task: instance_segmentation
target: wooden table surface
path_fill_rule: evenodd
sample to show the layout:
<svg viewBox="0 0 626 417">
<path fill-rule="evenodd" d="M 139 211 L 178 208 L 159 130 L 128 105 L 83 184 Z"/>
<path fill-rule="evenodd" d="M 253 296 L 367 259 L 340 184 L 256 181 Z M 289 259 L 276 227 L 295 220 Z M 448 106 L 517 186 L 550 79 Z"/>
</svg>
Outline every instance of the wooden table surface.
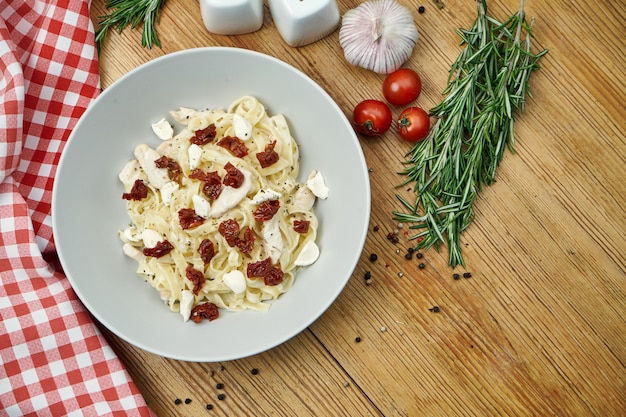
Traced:
<svg viewBox="0 0 626 417">
<path fill-rule="evenodd" d="M 424 269 L 403 257 L 411 243 L 401 230 L 399 243 L 393 245 L 385 235 L 398 227 L 390 212 L 399 209 L 394 187 L 402 179 L 397 173 L 410 146 L 390 132 L 379 139 L 360 139 L 371 173 L 372 213 L 368 237 L 359 263 L 344 291 L 326 313 L 299 335 L 272 350 L 248 358 L 222 363 L 188 363 L 162 358 L 136 348 L 103 330 L 152 409 L 160 416 L 623 416 L 626 411 L 626 137 L 626 23 L 626 5 L 623 1 L 526 0 L 525 11 L 534 18 L 535 51 L 550 49 L 531 79 L 533 96 L 523 114 L 517 114 L 515 153 L 506 152 L 495 184 L 481 191 L 476 204 L 476 220 L 461 237 L 466 268 L 449 268 L 446 249 L 423 251 Z M 161 12 L 158 30 L 163 48 L 142 49 L 139 30 L 110 33 L 101 56 L 101 80 L 104 89 L 128 71 L 153 58 L 187 48 L 215 45 L 251 49 L 278 57 L 306 73 L 331 95 L 348 117 L 358 102 L 367 98 L 380 99 L 383 76 L 352 66 L 345 60 L 338 41 L 338 31 L 313 44 L 299 48 L 288 47 L 277 32 L 265 1 L 265 19 L 261 31 L 241 36 L 215 36 L 204 30 L 197 1 L 168 0 Z M 460 51 L 456 29 L 469 27 L 477 14 L 473 0 L 445 0 L 441 10 L 431 0 L 399 0 L 412 9 L 421 37 L 407 65 L 421 73 L 424 88 L 417 104 L 428 109 L 439 103 L 450 65 Z M 502 19 L 518 9 L 518 0 L 488 1 L 491 15 Z M 91 11 L 95 21 L 105 13 L 104 0 L 94 0 Z M 341 14 L 361 3 L 357 0 L 338 0 Z M 453 280 L 453 272 L 472 272 L 469 279 Z M 371 271 L 373 285 L 364 285 L 364 271 Z M 368 260 L 371 252 L 379 255 L 375 264 Z M 175 405 L 175 398 L 192 402 Z"/>
</svg>

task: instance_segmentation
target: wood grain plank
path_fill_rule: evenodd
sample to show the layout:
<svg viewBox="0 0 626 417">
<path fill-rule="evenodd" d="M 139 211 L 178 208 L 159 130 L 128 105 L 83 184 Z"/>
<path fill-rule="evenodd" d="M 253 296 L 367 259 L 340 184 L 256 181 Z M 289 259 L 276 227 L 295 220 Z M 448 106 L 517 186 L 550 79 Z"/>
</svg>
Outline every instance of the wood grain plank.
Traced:
<svg viewBox="0 0 626 417">
<path fill-rule="evenodd" d="M 160 416 L 174 416 L 205 415 L 207 405 L 213 406 L 210 415 L 227 416 L 258 416 L 262 415 L 307 416 L 336 415 L 355 416 L 382 416 L 380 412 L 363 394 L 354 382 L 322 347 L 310 331 L 305 331 L 293 339 L 270 351 L 248 358 L 220 363 L 194 363 L 172 360 L 149 354 L 123 341 L 104 328 L 104 333 L 115 351 L 126 364 L 130 374 L 153 411 Z M 225 395 L 222 401 L 217 397 L 221 394 Z M 175 404 L 178 398 L 183 404 Z M 185 404 L 186 399 L 190 400 L 189 404 Z"/>
<path fill-rule="evenodd" d="M 408 187 L 395 188 L 404 179 L 398 174 L 410 146 L 390 132 L 379 138 L 359 138 L 371 173 L 372 215 L 364 252 L 346 288 L 333 305 L 310 328 L 283 345 L 251 358 L 220 364 L 188 363 L 168 360 L 143 352 L 103 330 L 158 415 L 206 415 L 205 404 L 213 403 L 215 415 L 530 416 L 620 416 L 626 408 L 626 220 L 626 169 L 626 48 L 623 39 L 626 3 L 603 0 L 591 4 L 580 1 L 526 0 L 527 15 L 536 18 L 534 29 L 536 49 L 550 49 L 531 81 L 532 95 L 523 114 L 517 114 L 515 153 L 506 153 L 494 185 L 484 188 L 476 203 L 476 220 L 461 238 L 467 267 L 453 270 L 447 265 L 447 249 L 423 251 L 421 260 L 405 258 L 411 232 L 392 221 L 392 211 L 400 208 L 394 194 L 413 195 Z M 303 71 L 327 91 L 349 118 L 352 107 L 365 98 L 383 99 L 380 86 L 384 77 L 347 64 L 339 47 L 337 32 L 307 47 L 291 48 L 280 39 L 266 5 L 263 29 L 250 35 L 222 36 L 208 34 L 201 23 L 197 3 L 169 0 L 161 13 L 159 31 L 163 48 L 141 49 L 138 30 L 111 35 L 100 59 L 104 89 L 130 69 L 157 56 L 187 48 L 218 45 L 252 49 L 275 56 Z M 423 90 L 417 104 L 428 109 L 441 100 L 449 66 L 460 51 L 456 29 L 469 26 L 475 17 L 473 2 L 450 0 L 439 10 L 433 2 L 399 1 L 412 10 L 421 36 L 408 65 L 422 74 Z M 488 1 L 491 13 L 501 19 L 517 9 L 518 0 Z M 357 0 L 338 0 L 341 14 L 361 3 Z M 215 400 L 217 382 L 225 383 L 225 401 Z M 103 0 L 95 0 L 91 15 L 104 14 Z M 472 272 L 472 278 L 453 280 L 452 273 Z M 193 399 L 189 406 L 172 404 L 176 397 Z M 400 241 L 393 245 L 386 236 L 397 229 Z M 373 278 L 370 286 L 362 278 L 367 270 Z M 416 12 L 419 5 L 427 7 L 424 15 Z M 371 253 L 379 255 L 376 263 L 368 260 Z M 261 371 L 252 377 L 252 367 Z"/>
</svg>

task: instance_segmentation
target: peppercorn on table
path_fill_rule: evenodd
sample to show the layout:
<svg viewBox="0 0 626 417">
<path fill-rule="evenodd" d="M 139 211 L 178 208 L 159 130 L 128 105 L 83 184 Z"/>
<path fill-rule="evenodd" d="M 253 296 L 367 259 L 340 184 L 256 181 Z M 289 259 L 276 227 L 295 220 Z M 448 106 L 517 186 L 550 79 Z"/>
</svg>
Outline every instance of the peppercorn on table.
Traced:
<svg viewBox="0 0 626 417">
<path fill-rule="evenodd" d="M 159 416 L 308 416 L 548 416 L 619 416 L 626 410 L 626 218 L 623 211 L 626 204 L 626 49 L 623 38 L 626 4 L 602 0 L 591 5 L 580 0 L 527 0 L 524 5 L 528 18 L 534 18 L 532 51 L 548 50 L 529 80 L 532 93 L 523 112 L 515 111 L 515 152 L 505 151 L 493 185 L 481 188 L 474 206 L 475 221 L 461 234 L 460 244 L 465 266 L 450 267 L 447 247 L 414 250 L 413 230 L 393 219 L 393 212 L 403 209 L 395 194 L 411 199 L 411 186 L 397 188 L 411 144 L 401 139 L 393 128 L 380 137 L 359 136 L 369 169 L 372 192 L 372 212 L 367 240 L 360 261 L 346 288 L 325 314 L 299 335 L 272 350 L 251 357 L 223 363 L 189 363 L 159 357 L 124 342 L 102 326 L 104 334 L 128 370 L 151 409 Z M 326 90 L 350 119 L 354 107 L 364 99 L 384 100 L 381 88 L 384 76 L 350 64 L 344 57 L 337 30 L 318 41 L 299 47 L 288 46 L 277 30 L 265 1 L 262 28 L 252 33 L 240 35 L 214 35 L 205 30 L 197 1 L 167 0 L 160 12 L 156 29 L 162 47 L 142 48 L 140 27 L 108 34 L 100 55 L 101 86 L 105 88 L 138 65 L 168 53 L 200 46 L 228 46 L 253 50 L 277 57 L 304 72 Z M 470 27 L 476 18 L 476 3 L 471 1 L 398 0 L 412 12 L 420 37 L 405 66 L 418 71 L 424 86 L 416 105 L 429 110 L 440 103 L 451 65 L 462 50 L 457 29 Z M 519 0 L 488 1 L 488 14 L 503 20 L 519 9 Z M 94 0 L 91 12 L 95 25 L 107 11 L 104 0 Z M 356 0 L 338 0 L 340 16 L 363 2 Z M 391 105 L 394 118 L 403 109 Z"/>
</svg>

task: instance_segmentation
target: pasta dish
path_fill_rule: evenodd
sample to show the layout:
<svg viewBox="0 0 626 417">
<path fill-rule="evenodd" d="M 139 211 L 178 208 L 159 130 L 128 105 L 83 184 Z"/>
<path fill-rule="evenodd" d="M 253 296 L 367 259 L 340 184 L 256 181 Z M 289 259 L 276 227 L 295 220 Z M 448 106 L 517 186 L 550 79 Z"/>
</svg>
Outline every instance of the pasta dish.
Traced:
<svg viewBox="0 0 626 417">
<path fill-rule="evenodd" d="M 267 301 L 276 299 L 292 287 L 297 269 L 315 263 L 320 253 L 317 245 L 318 221 L 313 210 L 316 198 L 328 198 L 328 191 L 321 173 L 313 170 L 304 182 L 299 182 L 299 150 L 283 114 L 269 116 L 264 106 L 255 97 L 245 96 L 233 102 L 227 110 L 201 110 L 182 108 L 169 112 L 179 132 L 165 118 L 151 126 L 162 141 L 154 150 L 144 143 L 134 149 L 135 158 L 128 162 L 119 174 L 125 190 L 123 196 L 130 222 L 127 228 L 119 232 L 125 254 L 137 262 L 137 273 L 156 289 L 170 309 L 195 322 L 218 319 L 220 308 L 232 311 L 253 310 L 266 311 L 271 307 Z"/>
</svg>

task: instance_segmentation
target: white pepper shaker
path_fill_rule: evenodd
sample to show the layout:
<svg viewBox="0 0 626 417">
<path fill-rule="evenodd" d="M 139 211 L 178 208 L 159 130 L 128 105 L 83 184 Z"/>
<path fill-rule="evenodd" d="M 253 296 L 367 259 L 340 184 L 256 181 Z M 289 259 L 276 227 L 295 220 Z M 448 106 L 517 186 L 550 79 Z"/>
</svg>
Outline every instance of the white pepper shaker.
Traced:
<svg viewBox="0 0 626 417">
<path fill-rule="evenodd" d="M 221 35 L 235 35 L 251 33 L 260 29 L 263 23 L 263 0 L 199 0 L 201 13 L 204 24 L 206 28 L 209 32 Z"/>
<path fill-rule="evenodd" d="M 274 22 L 278 30 L 285 42 L 291 46 L 297 47 L 306 45 L 319 40 L 330 34 L 338 27 L 340 19 L 339 10 L 335 0 L 268 0 L 270 11 Z"/>
</svg>

